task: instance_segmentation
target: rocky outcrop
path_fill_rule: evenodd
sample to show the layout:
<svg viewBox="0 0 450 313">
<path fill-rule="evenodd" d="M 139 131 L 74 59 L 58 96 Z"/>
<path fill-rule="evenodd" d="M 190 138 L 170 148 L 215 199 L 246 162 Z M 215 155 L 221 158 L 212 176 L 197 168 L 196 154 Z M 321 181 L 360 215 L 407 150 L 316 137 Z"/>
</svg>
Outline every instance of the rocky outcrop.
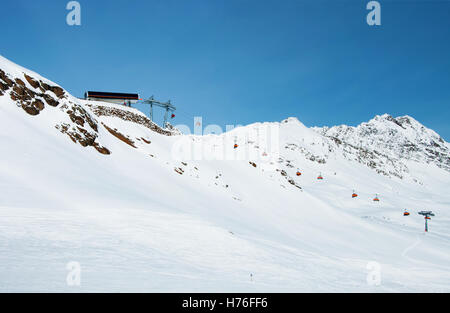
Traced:
<svg viewBox="0 0 450 313">
<path fill-rule="evenodd" d="M 11 99 L 26 112 L 31 115 L 35 116 L 45 109 L 45 103 L 56 108 L 59 104 L 59 99 L 65 98 L 65 92 L 61 87 L 55 86 L 51 86 L 41 81 L 39 81 L 26 74 L 23 75 L 24 81 L 20 78 L 12 78 L 2 70 L 0 70 L 0 96 L 4 95 L 8 92 Z M 25 82 L 26 81 L 33 89 L 29 88 Z"/>
<path fill-rule="evenodd" d="M 402 161 L 413 161 L 420 162 L 431 163 L 450 172 L 450 150 L 449 146 L 437 133 L 432 130 L 427 128 L 410 116 L 406 116 L 394 118 L 390 115 L 386 114 L 378 116 L 366 123 L 363 123 L 356 127 L 353 127 L 344 125 L 332 127 L 314 128 L 315 131 L 336 142 L 339 142 L 348 151 L 347 155 L 355 156 L 358 161 L 368 165 L 376 169 L 384 174 L 394 174 L 399 177 L 408 172 L 407 166 Z M 387 165 L 396 168 L 393 170 L 386 170 Z"/>
<path fill-rule="evenodd" d="M 302 190 L 301 186 L 297 184 L 293 178 L 289 176 L 287 172 L 284 170 L 276 169 L 277 172 L 280 172 L 280 175 L 285 178 L 288 183 L 301 190 Z"/>
<path fill-rule="evenodd" d="M 129 138 L 121 133 L 116 129 L 112 129 L 103 123 L 102 124 L 108 131 L 110 133 L 117 138 L 122 141 L 134 148 L 138 148 L 135 145 L 134 141 Z"/>
<path fill-rule="evenodd" d="M 61 122 L 54 127 L 64 134 L 65 134 L 75 143 L 77 143 L 84 147 L 94 147 L 99 153 L 107 155 L 112 153 L 98 142 L 98 128 L 97 121 L 81 106 L 69 100 L 65 91 L 60 87 L 37 79 L 25 73 L 20 77 L 13 78 L 2 70 L 0 68 L 0 96 L 5 96 L 8 92 L 10 98 L 29 115 L 36 116 L 46 109 L 46 105 L 55 108 L 57 107 L 68 115 L 73 124 Z"/>
<path fill-rule="evenodd" d="M 164 129 L 160 127 L 149 119 L 145 115 L 131 112 L 125 109 L 121 109 L 112 107 L 98 105 L 88 104 L 94 114 L 99 117 L 104 116 L 108 116 L 117 117 L 123 120 L 133 122 L 144 126 L 153 131 L 166 136 L 173 136 L 174 134 L 172 131 Z"/>
<path fill-rule="evenodd" d="M 98 131 L 97 121 L 94 120 L 91 116 L 84 108 L 79 105 L 73 104 L 71 108 L 67 112 L 67 113 L 72 121 L 73 122 L 78 125 L 82 127 L 84 127 L 86 123 L 87 124 L 96 132 Z"/>
<path fill-rule="evenodd" d="M 71 140 L 75 143 L 79 143 L 82 147 L 91 147 L 95 148 L 100 154 L 108 155 L 112 153 L 105 147 L 104 147 L 97 142 L 98 135 L 83 128 L 78 126 L 72 126 L 66 123 L 62 123 L 55 126 L 61 133 L 68 135 Z"/>
</svg>

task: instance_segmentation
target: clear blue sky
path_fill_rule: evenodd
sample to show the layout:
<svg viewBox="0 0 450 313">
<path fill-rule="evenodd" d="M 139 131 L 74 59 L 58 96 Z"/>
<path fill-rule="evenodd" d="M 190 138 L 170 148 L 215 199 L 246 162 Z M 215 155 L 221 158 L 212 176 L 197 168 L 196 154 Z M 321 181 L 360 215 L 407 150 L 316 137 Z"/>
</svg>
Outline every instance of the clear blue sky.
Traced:
<svg viewBox="0 0 450 313">
<path fill-rule="evenodd" d="M 175 123 L 193 124 L 192 116 L 203 116 L 205 124 L 246 124 L 259 121 L 278 121 L 290 116 L 296 116 L 308 126 L 347 124 L 355 125 L 368 120 L 376 114 L 411 115 L 450 140 L 450 1 L 382 1 L 382 26 L 370 28 L 366 23 L 366 0 L 127 0 L 80 0 L 82 8 L 82 26 L 70 28 L 66 23 L 66 0 L 16 1 L 2 1 L 0 25 L 1 33 L 0 54 L 57 82 L 74 95 L 82 96 L 85 90 L 138 92 L 143 96 L 153 95 L 162 100 L 171 99 L 179 109 Z"/>
</svg>

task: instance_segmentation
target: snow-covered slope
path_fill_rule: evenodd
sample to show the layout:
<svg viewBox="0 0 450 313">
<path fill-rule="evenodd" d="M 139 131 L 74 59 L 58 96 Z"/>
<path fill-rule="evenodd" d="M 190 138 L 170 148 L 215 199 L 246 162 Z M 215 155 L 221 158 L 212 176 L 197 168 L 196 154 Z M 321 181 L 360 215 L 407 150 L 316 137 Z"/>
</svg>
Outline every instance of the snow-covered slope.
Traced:
<svg viewBox="0 0 450 313">
<path fill-rule="evenodd" d="M 250 292 L 315 291 L 450 291 L 450 238 L 448 145 L 435 133 L 411 118 L 398 118 L 392 123 L 387 115 L 355 128 L 309 129 L 294 117 L 278 123 L 260 123 L 238 128 L 221 135 L 187 136 L 158 127 L 143 114 L 132 108 L 77 99 L 53 82 L 0 57 L 0 220 L 0 291 L 246 291 Z M 81 287 L 71 287 L 66 284 L 67 264 L 73 261 L 81 264 Z M 367 283 L 370 261 L 381 264 L 381 285 L 373 286 Z M 430 233 L 423 233 L 424 220 L 416 212 L 430 208 L 437 214 L 430 223 Z M 407 207 L 412 215 L 404 218 L 403 211 Z M 376 193 L 381 202 L 373 202 Z M 354 189 L 358 198 L 350 197 Z M 408 151 L 409 144 L 416 146 Z"/>
</svg>

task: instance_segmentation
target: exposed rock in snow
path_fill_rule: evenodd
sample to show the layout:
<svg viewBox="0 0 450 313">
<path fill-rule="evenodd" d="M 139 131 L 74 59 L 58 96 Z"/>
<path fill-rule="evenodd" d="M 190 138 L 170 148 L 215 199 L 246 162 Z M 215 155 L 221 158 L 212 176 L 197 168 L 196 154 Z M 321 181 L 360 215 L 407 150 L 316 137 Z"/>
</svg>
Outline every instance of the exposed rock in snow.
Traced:
<svg viewBox="0 0 450 313">
<path fill-rule="evenodd" d="M 166 124 L 165 130 L 167 130 L 173 135 L 182 135 L 182 132 L 174 126 L 168 122 Z"/>
<path fill-rule="evenodd" d="M 315 131 L 329 138 L 347 145 L 355 150 L 364 151 L 365 155 L 361 155 L 361 160 L 375 159 L 374 157 L 382 155 L 386 161 L 392 164 L 398 164 L 405 160 L 412 160 L 418 162 L 432 163 L 450 172 L 450 151 L 449 146 L 437 133 L 432 130 L 427 128 L 410 116 L 399 117 L 395 118 L 387 114 L 381 116 L 377 116 L 368 122 L 355 127 L 343 125 L 339 126 L 318 128 L 314 128 Z M 406 166 L 400 168 L 396 165 L 396 173 L 407 172 Z"/>
<path fill-rule="evenodd" d="M 164 135 L 171 136 L 179 133 L 170 130 L 163 129 L 153 122 L 142 113 L 134 109 L 128 108 L 124 106 L 120 107 L 116 106 L 112 106 L 105 103 L 99 104 L 96 102 L 91 102 L 85 105 L 91 108 L 95 115 L 99 117 L 104 116 L 108 116 L 117 117 L 123 120 L 133 122 L 137 124 L 143 125 L 151 130 Z"/>
</svg>

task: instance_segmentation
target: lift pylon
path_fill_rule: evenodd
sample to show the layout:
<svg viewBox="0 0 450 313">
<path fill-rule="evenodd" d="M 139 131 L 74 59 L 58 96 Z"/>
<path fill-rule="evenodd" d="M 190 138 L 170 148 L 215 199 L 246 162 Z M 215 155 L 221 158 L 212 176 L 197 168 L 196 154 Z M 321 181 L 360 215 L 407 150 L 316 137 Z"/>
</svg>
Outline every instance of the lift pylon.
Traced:
<svg viewBox="0 0 450 313">
<path fill-rule="evenodd" d="M 164 108 L 165 110 L 163 127 L 166 128 L 167 124 L 168 116 L 169 112 L 174 112 L 176 109 L 176 107 L 172 105 L 171 101 L 169 100 L 166 102 L 162 102 L 154 99 L 154 96 L 153 96 L 143 102 L 150 105 L 150 120 L 153 121 L 153 106 L 156 106 Z"/>
<path fill-rule="evenodd" d="M 425 232 L 428 232 L 428 220 L 432 219 L 431 218 L 431 216 L 435 216 L 435 214 L 430 211 L 422 211 L 418 212 L 419 215 L 423 215 L 425 220 Z"/>
</svg>

